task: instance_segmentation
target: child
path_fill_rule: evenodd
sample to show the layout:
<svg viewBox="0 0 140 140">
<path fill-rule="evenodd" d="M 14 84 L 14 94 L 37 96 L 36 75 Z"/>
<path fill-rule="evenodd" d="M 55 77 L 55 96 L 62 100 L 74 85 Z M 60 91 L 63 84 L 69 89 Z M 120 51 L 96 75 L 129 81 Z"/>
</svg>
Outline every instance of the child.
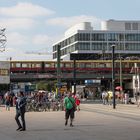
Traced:
<svg viewBox="0 0 140 140">
<path fill-rule="evenodd" d="M 77 111 L 80 111 L 80 100 L 78 96 L 75 98 L 75 102 L 77 107 Z"/>
</svg>

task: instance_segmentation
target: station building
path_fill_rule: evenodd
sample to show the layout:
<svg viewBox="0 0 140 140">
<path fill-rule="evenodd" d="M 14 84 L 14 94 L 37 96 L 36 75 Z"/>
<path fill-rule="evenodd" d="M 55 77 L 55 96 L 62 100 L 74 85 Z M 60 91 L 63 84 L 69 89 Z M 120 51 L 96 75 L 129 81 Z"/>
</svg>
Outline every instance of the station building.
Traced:
<svg viewBox="0 0 140 140">
<path fill-rule="evenodd" d="M 98 70 L 95 75 L 99 75 L 95 78 L 96 80 L 98 76 L 101 80 L 101 84 L 105 85 L 106 83 L 110 84 L 111 82 L 112 74 L 112 70 L 111 72 L 112 66 L 107 64 L 106 60 L 112 60 L 112 45 L 115 45 L 115 75 L 117 76 L 115 80 L 116 86 L 118 85 L 122 85 L 125 89 L 129 88 L 133 89 L 135 84 L 133 84 L 135 80 L 133 76 L 137 77 L 136 82 L 137 80 L 139 84 L 139 73 L 138 73 L 140 65 L 139 63 L 135 63 L 140 60 L 140 21 L 130 20 L 109 20 L 107 21 L 103 21 L 101 24 L 101 29 L 99 30 L 95 30 L 92 26 L 90 22 L 86 22 L 78 24 L 72 27 L 65 32 L 64 38 L 57 42 L 53 45 L 53 59 L 56 60 L 57 58 L 57 50 L 58 44 L 61 48 L 60 49 L 61 54 L 60 54 L 62 62 L 63 61 L 76 59 L 74 60 L 84 60 L 88 62 L 90 60 L 98 60 L 96 61 L 102 60 L 102 62 L 100 62 L 94 67 L 99 69 Z M 109 67 L 110 69 L 110 73 L 108 70 L 108 77 L 106 77 L 107 73 L 104 69 Z M 138 85 L 136 90 L 134 91 L 139 91 L 139 85 Z M 132 62 L 130 66 L 129 64 L 130 60 Z M 81 67 L 87 67 L 87 65 L 85 65 Z M 135 65 L 137 67 L 134 69 Z M 128 69 L 129 66 L 129 71 Z M 127 74 L 126 72 L 127 69 Z"/>
</svg>

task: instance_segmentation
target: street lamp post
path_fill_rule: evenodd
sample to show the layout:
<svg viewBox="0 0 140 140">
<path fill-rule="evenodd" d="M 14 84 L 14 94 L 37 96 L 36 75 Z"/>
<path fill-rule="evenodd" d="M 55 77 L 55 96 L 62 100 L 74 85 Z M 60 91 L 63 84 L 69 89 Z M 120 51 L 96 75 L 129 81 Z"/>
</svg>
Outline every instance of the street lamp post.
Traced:
<svg viewBox="0 0 140 140">
<path fill-rule="evenodd" d="M 74 54 L 73 65 L 73 69 L 74 67 L 73 72 L 73 77 L 74 89 L 74 94 L 76 94 L 76 59 Z"/>
<path fill-rule="evenodd" d="M 114 71 L 115 65 L 115 56 L 114 58 L 115 49 L 116 45 L 112 45 L 111 48 L 112 46 L 112 85 L 113 99 L 113 109 L 117 108 L 116 107 L 115 98 L 115 69 Z"/>
<path fill-rule="evenodd" d="M 123 94 L 124 94 L 123 91 L 123 84 L 122 71 L 122 58 L 120 54 L 119 58 L 120 56 L 120 92 L 121 96 L 122 97 L 123 97 Z M 121 97 L 121 99 L 121 100 L 123 104 L 123 98 L 122 99 Z"/>
<path fill-rule="evenodd" d="M 57 47 L 57 97 L 59 93 L 60 95 L 61 82 L 61 75 L 60 62 L 61 51 L 60 50 L 61 46 L 59 44 Z"/>
<path fill-rule="evenodd" d="M 122 89 L 122 59 L 120 55 L 120 86 Z M 122 90 L 121 89 L 121 91 L 122 91 Z"/>
</svg>

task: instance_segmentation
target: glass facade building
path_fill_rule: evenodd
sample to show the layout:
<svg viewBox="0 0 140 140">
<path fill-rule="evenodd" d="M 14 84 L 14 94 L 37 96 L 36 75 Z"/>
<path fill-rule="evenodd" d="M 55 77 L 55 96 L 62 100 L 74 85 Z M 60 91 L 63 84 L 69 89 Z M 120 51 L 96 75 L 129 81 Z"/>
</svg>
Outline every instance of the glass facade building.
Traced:
<svg viewBox="0 0 140 140">
<path fill-rule="evenodd" d="M 89 59 L 110 59 L 111 57 L 112 50 L 111 49 L 111 45 L 116 45 L 115 52 L 116 55 L 120 55 L 120 54 L 126 57 L 132 56 L 136 56 L 139 57 L 140 55 L 140 37 L 139 22 L 122 21 L 118 23 L 117 21 L 112 21 L 112 23 L 107 26 L 107 29 L 101 30 L 95 30 L 83 28 L 84 29 L 79 29 L 77 28 L 74 33 L 70 34 L 60 41 L 53 45 L 53 59 L 57 59 L 57 49 L 58 43 L 61 47 L 61 58 L 65 60 L 70 60 L 72 55 L 72 54 L 76 54 L 78 59 L 86 60 Z M 120 26 L 125 27 L 121 29 L 116 28 Z M 115 26 L 110 29 L 108 28 L 111 26 Z M 85 24 L 87 23 L 82 23 Z"/>
</svg>

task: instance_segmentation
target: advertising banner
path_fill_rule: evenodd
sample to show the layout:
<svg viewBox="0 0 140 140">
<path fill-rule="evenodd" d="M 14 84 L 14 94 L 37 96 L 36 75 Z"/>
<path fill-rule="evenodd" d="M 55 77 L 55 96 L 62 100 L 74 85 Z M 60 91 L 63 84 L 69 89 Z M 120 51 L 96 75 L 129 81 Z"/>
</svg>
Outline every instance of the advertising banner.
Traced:
<svg viewBox="0 0 140 140">
<path fill-rule="evenodd" d="M 10 62 L 4 61 L 0 61 L 0 84 L 9 84 L 10 82 Z"/>
<path fill-rule="evenodd" d="M 140 86 L 139 75 L 135 76 L 137 75 L 133 75 L 133 87 L 134 93 L 135 93 L 139 92 Z"/>
</svg>

